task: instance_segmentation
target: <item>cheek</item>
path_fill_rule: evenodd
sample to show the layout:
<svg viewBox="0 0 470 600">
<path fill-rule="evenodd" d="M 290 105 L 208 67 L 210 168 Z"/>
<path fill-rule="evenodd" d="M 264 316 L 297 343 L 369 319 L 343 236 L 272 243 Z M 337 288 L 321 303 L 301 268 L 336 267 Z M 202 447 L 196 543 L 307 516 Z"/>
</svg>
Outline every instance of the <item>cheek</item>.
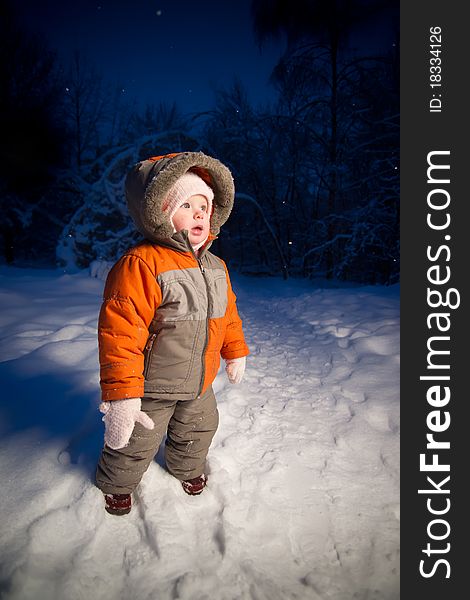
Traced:
<svg viewBox="0 0 470 600">
<path fill-rule="evenodd" d="M 174 228 L 178 231 L 184 228 L 186 224 L 187 220 L 185 215 L 183 214 L 175 214 L 172 219 L 173 224 Z"/>
</svg>

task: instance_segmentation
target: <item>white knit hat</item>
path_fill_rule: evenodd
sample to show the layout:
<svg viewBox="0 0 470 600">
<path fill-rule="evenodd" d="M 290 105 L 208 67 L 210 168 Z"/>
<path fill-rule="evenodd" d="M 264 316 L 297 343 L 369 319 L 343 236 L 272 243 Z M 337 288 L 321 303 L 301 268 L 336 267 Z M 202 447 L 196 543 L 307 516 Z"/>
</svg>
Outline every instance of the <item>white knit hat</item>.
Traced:
<svg viewBox="0 0 470 600">
<path fill-rule="evenodd" d="M 180 177 L 172 187 L 162 205 L 163 212 L 168 213 L 171 223 L 173 216 L 180 206 L 192 196 L 199 195 L 206 197 L 208 204 L 208 214 L 211 215 L 212 211 L 212 203 L 214 196 L 213 190 L 205 183 L 203 179 L 193 172 L 189 171 Z"/>
</svg>

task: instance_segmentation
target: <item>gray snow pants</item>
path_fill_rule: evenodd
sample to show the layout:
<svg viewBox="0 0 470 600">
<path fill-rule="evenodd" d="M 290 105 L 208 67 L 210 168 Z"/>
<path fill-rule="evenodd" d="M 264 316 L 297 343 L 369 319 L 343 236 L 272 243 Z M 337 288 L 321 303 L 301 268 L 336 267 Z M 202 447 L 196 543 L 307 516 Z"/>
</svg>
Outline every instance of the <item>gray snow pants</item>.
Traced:
<svg viewBox="0 0 470 600">
<path fill-rule="evenodd" d="M 157 453 L 164 436 L 167 435 L 165 446 L 165 460 L 168 471 L 180 481 L 198 477 L 204 473 L 206 456 L 218 425 L 218 414 L 215 396 L 211 387 L 201 397 L 191 400 L 178 400 L 156 399 L 146 397 L 142 398 L 142 410 L 150 416 L 155 424 L 154 430 L 148 430 L 138 423 L 135 426 L 129 443 L 125 448 L 114 450 L 105 445 L 100 456 L 96 473 L 96 485 L 103 493 L 118 494 L 132 493 Z"/>
</svg>

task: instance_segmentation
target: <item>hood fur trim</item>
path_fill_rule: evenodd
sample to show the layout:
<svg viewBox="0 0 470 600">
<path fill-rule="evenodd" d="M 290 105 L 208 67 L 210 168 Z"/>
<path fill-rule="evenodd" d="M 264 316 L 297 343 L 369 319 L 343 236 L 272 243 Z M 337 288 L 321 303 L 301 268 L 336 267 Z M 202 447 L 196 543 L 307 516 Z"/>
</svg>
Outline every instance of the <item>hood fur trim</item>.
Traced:
<svg viewBox="0 0 470 600">
<path fill-rule="evenodd" d="M 185 173 L 190 170 L 196 172 L 214 191 L 213 209 L 210 225 L 210 233 L 215 237 L 219 232 L 221 227 L 227 220 L 233 207 L 234 197 L 235 192 L 233 178 L 229 169 L 217 159 L 208 156 L 201 152 L 182 152 L 148 159 L 137 163 L 127 176 L 125 184 L 126 196 L 129 212 L 138 231 L 147 239 L 154 242 L 171 237 L 174 232 L 173 227 L 168 216 L 162 209 L 162 205 L 169 191 L 177 180 Z"/>
</svg>

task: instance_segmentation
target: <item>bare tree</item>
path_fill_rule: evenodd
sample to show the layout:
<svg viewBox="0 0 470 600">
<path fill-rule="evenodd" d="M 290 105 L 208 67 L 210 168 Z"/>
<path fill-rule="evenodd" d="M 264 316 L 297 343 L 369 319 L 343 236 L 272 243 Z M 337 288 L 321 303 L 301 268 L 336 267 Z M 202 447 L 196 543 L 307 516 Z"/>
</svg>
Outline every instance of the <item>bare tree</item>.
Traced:
<svg viewBox="0 0 470 600">
<path fill-rule="evenodd" d="M 57 167 L 61 165 L 65 137 L 60 122 L 55 118 L 59 108 L 60 79 L 55 55 L 42 38 L 24 31 L 18 26 L 12 6 L 7 2 L 2 2 L 0 8 L 0 127 L 2 134 L 0 138 L 0 204 L 2 216 L 0 228 L 4 257 L 7 262 L 13 262 L 16 258 L 37 254 L 41 240 L 37 237 L 29 239 L 29 234 L 34 226 L 34 218 L 38 213 L 38 202 L 45 189 L 54 178 Z"/>
<path fill-rule="evenodd" d="M 341 137 L 345 129 L 341 121 L 341 110 L 344 105 L 340 97 L 342 85 L 347 82 L 345 69 L 341 66 L 341 60 L 348 48 L 348 43 L 355 28 L 366 23 L 374 23 L 377 16 L 387 9 L 396 6 L 396 2 L 385 0 L 379 1 L 369 0 L 334 0 L 327 2 L 315 0 L 253 0 L 252 5 L 255 31 L 261 43 L 269 35 L 285 34 L 288 44 L 285 61 L 303 62 L 303 68 L 308 68 L 309 63 L 316 68 L 322 62 L 322 67 L 319 72 L 324 79 L 322 95 L 324 99 L 320 113 L 324 122 L 322 136 L 327 153 L 328 162 L 322 173 L 323 188 L 327 196 L 326 205 L 328 213 L 333 214 L 340 208 L 338 201 L 339 187 L 338 177 L 341 170 L 341 147 L 345 145 Z M 332 219 L 330 220 L 326 232 L 328 243 L 325 258 L 327 265 L 326 277 L 334 276 L 334 256 L 331 241 L 336 237 Z M 274 78 L 283 70 L 278 68 L 274 73 Z"/>
<path fill-rule="evenodd" d="M 64 114 L 69 129 L 71 142 L 70 159 L 70 164 L 80 172 L 85 162 L 94 160 L 101 145 L 104 134 L 103 130 L 107 123 L 109 107 L 107 101 L 109 94 L 105 93 L 103 80 L 94 67 L 79 51 L 75 51 L 65 79 L 64 100 Z"/>
</svg>

